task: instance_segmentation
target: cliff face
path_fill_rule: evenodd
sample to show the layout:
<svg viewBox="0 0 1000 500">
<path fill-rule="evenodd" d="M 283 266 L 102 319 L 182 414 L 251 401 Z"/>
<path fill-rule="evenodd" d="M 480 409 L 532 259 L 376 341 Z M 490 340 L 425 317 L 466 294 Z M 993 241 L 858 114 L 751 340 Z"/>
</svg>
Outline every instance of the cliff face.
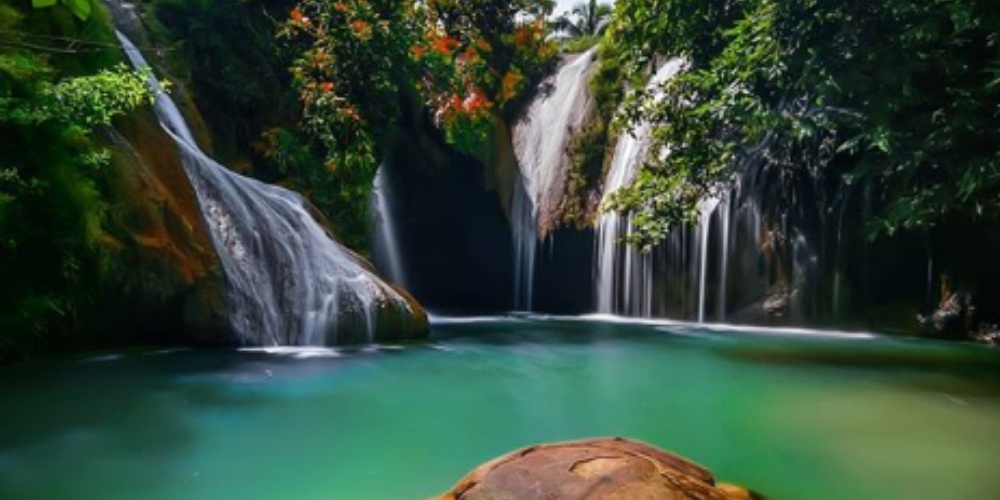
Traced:
<svg viewBox="0 0 1000 500">
<path fill-rule="evenodd" d="M 95 327 L 127 340 L 134 335 L 140 340 L 205 344 L 216 344 L 225 342 L 223 282 L 218 260 L 203 222 L 197 200 L 169 138 L 164 134 L 151 111 L 143 110 L 118 123 L 110 134 L 112 157 L 112 182 L 116 184 L 113 216 L 109 230 L 117 239 L 115 258 L 105 287 L 106 298 L 97 302 L 112 301 L 123 306 L 124 315 L 112 320 L 97 320 Z"/>
</svg>

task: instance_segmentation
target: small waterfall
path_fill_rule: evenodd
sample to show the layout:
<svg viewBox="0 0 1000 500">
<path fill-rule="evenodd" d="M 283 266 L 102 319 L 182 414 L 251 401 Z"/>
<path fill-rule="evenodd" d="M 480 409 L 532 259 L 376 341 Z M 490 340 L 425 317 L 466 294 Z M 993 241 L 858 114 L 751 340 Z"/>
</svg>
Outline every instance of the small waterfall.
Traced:
<svg viewBox="0 0 1000 500">
<path fill-rule="evenodd" d="M 374 182 L 374 188 L 372 194 L 372 208 L 373 224 L 375 228 L 375 237 L 373 243 L 374 262 L 377 268 L 393 282 L 402 286 L 407 287 L 407 282 L 401 252 L 399 246 L 392 203 L 393 195 L 388 169 L 384 164 L 378 170 Z"/>
<path fill-rule="evenodd" d="M 534 206 L 526 192 L 523 184 L 515 184 L 510 216 L 514 249 L 514 305 L 516 310 L 523 311 L 532 311 L 534 296 L 535 263 L 537 255 L 538 238 Z"/>
<path fill-rule="evenodd" d="M 734 320 L 753 323 L 800 322 L 840 316 L 844 297 L 851 292 L 842 281 L 848 243 L 842 236 L 845 219 L 852 207 L 850 185 L 826 183 L 824 179 L 789 179 L 781 166 L 772 167 L 765 154 L 773 145 L 773 136 L 768 136 L 741 158 L 740 173 L 730 186 L 700 201 L 695 222 L 672 229 L 654 250 L 643 254 L 621 242 L 633 234 L 629 216 L 605 212 L 598 220 L 595 290 L 598 312 L 646 317 L 652 316 L 709 321 Z M 651 127 L 642 123 L 630 134 L 619 138 L 605 185 L 605 198 L 630 183 L 649 154 Z M 678 71 L 683 63 L 675 60 L 661 67 L 648 86 L 652 91 Z M 787 196 L 790 182 L 797 182 L 793 196 Z M 816 200 L 814 205 L 800 200 Z"/>
<path fill-rule="evenodd" d="M 706 296 L 708 292 L 707 288 L 709 247 L 709 239 L 711 235 L 711 220 L 719 204 L 718 200 L 712 199 L 702 200 L 700 208 L 700 216 L 699 223 L 696 229 L 698 246 L 696 247 L 695 254 L 699 256 L 698 319 L 699 323 L 705 321 Z"/>
<path fill-rule="evenodd" d="M 726 193 L 719 210 L 722 234 L 721 244 L 719 250 L 719 264 L 720 274 L 719 285 L 717 293 L 717 311 L 716 315 L 719 321 L 724 321 L 726 318 L 726 304 L 728 285 L 728 275 L 730 251 L 730 227 L 733 215 L 730 207 L 732 200 L 733 193 L 731 191 Z"/>
<path fill-rule="evenodd" d="M 588 91 L 589 77 L 594 66 L 596 47 L 580 55 L 572 56 L 564 61 L 556 73 L 541 85 L 539 94 L 513 129 L 513 144 L 520 174 L 513 191 L 510 219 L 514 241 L 515 285 L 515 307 L 520 310 L 531 310 L 534 304 L 534 286 L 538 241 L 557 226 L 564 194 L 569 160 L 567 150 L 575 130 L 583 126 L 591 111 L 592 101 Z"/>
<path fill-rule="evenodd" d="M 390 308 L 402 314 L 409 314 L 411 308 L 405 299 L 375 277 L 355 255 L 340 246 L 310 214 L 305 200 L 294 192 L 233 173 L 214 161 L 200 150 L 183 117 L 170 97 L 163 93 L 156 79 L 150 76 L 150 85 L 159 92 L 155 106 L 156 113 L 164 130 L 173 140 L 199 200 L 203 216 L 223 265 L 228 287 L 229 317 L 232 328 L 245 345 L 317 345 L 338 342 L 338 336 L 362 332 L 370 342 L 373 338 L 380 309 Z M 122 33 L 118 37 L 129 59 L 136 68 L 148 66 L 139 50 Z"/>
<path fill-rule="evenodd" d="M 599 217 L 597 231 L 597 256 L 595 281 L 598 312 L 646 317 L 653 315 L 653 258 L 651 254 L 645 254 L 623 242 L 632 234 L 632 224 L 629 217 L 614 213 L 604 213 Z M 618 140 L 604 188 L 605 198 L 631 183 L 649 151 L 651 130 L 649 124 L 641 124 L 636 130 L 622 135 Z M 662 66 L 650 81 L 648 88 L 654 92 L 663 83 L 678 73 L 684 66 L 683 59 L 673 59 Z"/>
</svg>

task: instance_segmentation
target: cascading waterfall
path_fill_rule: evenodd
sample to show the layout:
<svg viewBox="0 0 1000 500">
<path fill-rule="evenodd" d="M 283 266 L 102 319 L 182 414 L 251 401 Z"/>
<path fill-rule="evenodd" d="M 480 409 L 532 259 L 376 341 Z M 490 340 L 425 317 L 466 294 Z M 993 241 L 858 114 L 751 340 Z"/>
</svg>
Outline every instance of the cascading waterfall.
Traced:
<svg viewBox="0 0 1000 500">
<path fill-rule="evenodd" d="M 591 111 L 592 101 L 588 91 L 589 76 L 594 66 L 596 48 L 565 60 L 556 73 L 541 85 L 539 94 L 513 129 L 513 144 L 520 174 L 513 191 L 510 217 L 514 243 L 515 285 L 515 308 L 522 310 L 532 310 L 533 302 L 536 259 L 538 250 L 538 241 L 557 225 L 565 188 L 569 158 L 566 152 L 574 132 L 584 125 Z"/>
<path fill-rule="evenodd" d="M 372 213 L 374 225 L 376 229 L 373 245 L 374 261 L 377 268 L 393 282 L 402 286 L 407 286 L 405 271 L 400 248 L 392 204 L 393 194 L 387 168 L 384 164 L 377 170 L 372 195 Z"/>
<path fill-rule="evenodd" d="M 405 299 L 370 273 L 357 257 L 339 245 L 311 215 L 304 199 L 296 193 L 233 173 L 214 161 L 200 150 L 187 124 L 172 99 L 164 93 L 158 81 L 151 76 L 149 84 L 157 93 L 155 110 L 163 129 L 173 140 L 201 206 L 203 216 L 224 269 L 228 287 L 229 319 L 232 327 L 243 343 L 251 345 L 318 345 L 338 342 L 338 336 L 362 332 L 369 342 L 373 339 L 380 308 L 390 308 L 408 315 L 411 307 Z M 143 56 L 127 37 L 118 32 L 119 39 L 133 65 L 139 69 L 147 66 Z"/>
<path fill-rule="evenodd" d="M 598 312 L 644 317 L 653 316 L 653 256 L 639 251 L 623 242 L 632 234 L 632 223 L 629 217 L 613 213 L 603 213 L 598 220 L 597 233 L 595 282 Z M 623 134 L 618 140 L 604 188 L 605 198 L 631 183 L 649 151 L 651 127 L 644 123 L 630 133 Z M 686 63 L 681 59 L 673 59 L 662 66 L 650 81 L 648 88 L 655 93 L 660 85 L 678 73 Z"/>
</svg>

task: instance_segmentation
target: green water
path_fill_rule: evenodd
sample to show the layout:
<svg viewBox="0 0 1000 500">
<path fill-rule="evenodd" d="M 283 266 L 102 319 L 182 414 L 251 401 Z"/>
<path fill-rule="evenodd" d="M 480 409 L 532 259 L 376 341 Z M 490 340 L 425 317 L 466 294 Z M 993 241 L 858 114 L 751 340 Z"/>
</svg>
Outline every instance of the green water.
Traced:
<svg viewBox="0 0 1000 500">
<path fill-rule="evenodd" d="M 777 499 L 1000 499 L 1000 352 L 983 347 L 875 338 L 818 337 L 678 326 L 630 325 L 590 321 L 511 319 L 436 324 L 431 344 L 346 352 L 284 353 L 179 351 L 131 353 L 84 359 L 63 359 L 0 369 L 0 499 L 422 499 L 444 490 L 476 464 L 511 449 L 536 442 L 606 435 L 631 436 L 680 453 L 710 468 L 723 480 L 747 485 Z"/>
</svg>

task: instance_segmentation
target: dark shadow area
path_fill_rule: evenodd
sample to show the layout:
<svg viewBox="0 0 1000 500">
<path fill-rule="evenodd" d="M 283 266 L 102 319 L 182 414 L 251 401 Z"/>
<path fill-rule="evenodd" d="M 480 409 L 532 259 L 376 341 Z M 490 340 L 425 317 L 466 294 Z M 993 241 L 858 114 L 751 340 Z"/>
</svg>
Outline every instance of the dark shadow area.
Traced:
<svg viewBox="0 0 1000 500">
<path fill-rule="evenodd" d="M 594 298 L 594 232 L 590 229 L 585 230 L 563 227 L 548 236 L 538 247 L 534 310 L 539 312 L 566 315 L 587 313 L 595 311 Z"/>
<path fill-rule="evenodd" d="M 427 309 L 436 313 L 461 314 L 477 314 L 510 310 L 512 306 L 512 246 L 509 226 L 495 192 L 487 188 L 483 167 L 473 160 L 450 154 L 443 158 L 430 158 L 429 150 L 404 144 L 396 150 L 387 163 L 389 179 L 398 195 L 393 201 L 394 218 L 409 290 Z"/>
</svg>

